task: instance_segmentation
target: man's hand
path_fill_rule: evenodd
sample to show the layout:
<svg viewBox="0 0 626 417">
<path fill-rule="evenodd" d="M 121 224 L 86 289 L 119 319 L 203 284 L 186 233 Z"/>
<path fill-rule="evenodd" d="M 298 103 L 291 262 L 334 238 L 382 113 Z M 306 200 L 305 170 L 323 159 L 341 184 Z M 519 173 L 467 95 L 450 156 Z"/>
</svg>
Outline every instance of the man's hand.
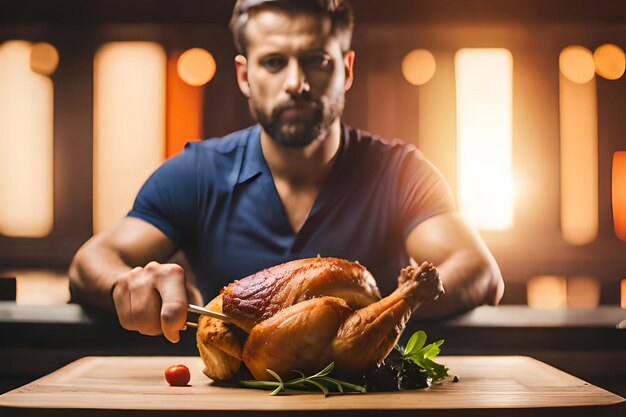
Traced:
<svg viewBox="0 0 626 417">
<path fill-rule="evenodd" d="M 179 331 L 185 327 L 188 302 L 185 273 L 182 267 L 176 264 L 162 264 L 155 262 L 150 262 L 144 267 L 137 267 L 122 275 L 116 282 L 112 291 L 112 296 L 119 321 L 122 327 L 128 330 L 134 330 L 146 335 L 157 335 L 162 333 L 168 340 L 174 343 L 179 341 Z"/>
<path fill-rule="evenodd" d="M 93 237 L 80 248 L 73 260 L 69 272 L 72 301 L 88 304 L 110 309 L 114 306 L 122 327 L 148 335 L 164 334 L 167 339 L 174 343 L 179 340 L 179 331 L 184 328 L 186 321 L 186 311 L 189 300 L 194 304 L 202 304 L 202 298 L 192 279 L 193 275 L 186 276 L 184 269 L 176 263 L 170 263 L 177 250 L 166 235 L 153 225 L 137 218 L 126 217 L 117 226 Z M 176 261 L 185 263 L 184 257 L 178 257 Z"/>
</svg>

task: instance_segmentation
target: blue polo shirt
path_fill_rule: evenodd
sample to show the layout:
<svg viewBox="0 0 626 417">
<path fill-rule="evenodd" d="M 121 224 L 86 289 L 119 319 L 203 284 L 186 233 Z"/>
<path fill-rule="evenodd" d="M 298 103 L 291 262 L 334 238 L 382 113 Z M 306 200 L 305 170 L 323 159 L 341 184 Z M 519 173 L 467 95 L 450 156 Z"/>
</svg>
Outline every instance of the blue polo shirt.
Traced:
<svg viewBox="0 0 626 417">
<path fill-rule="evenodd" d="M 256 125 L 226 136 L 187 144 L 183 152 L 166 161 L 144 184 L 128 216 L 140 218 L 159 228 L 176 246 L 184 251 L 194 270 L 199 288 L 205 300 L 210 300 L 228 283 L 274 265 L 295 259 L 318 256 L 332 256 L 360 262 L 373 273 L 383 296 L 394 290 L 399 269 L 409 264 L 404 241 L 414 227 L 429 217 L 454 210 L 454 203 L 448 187 L 440 174 L 414 146 L 400 143 L 387 143 L 379 138 L 342 125 L 342 141 L 338 156 L 301 230 L 296 234 L 291 226 L 274 184 L 273 178 L 262 152 L 260 141 L 260 127 Z"/>
</svg>

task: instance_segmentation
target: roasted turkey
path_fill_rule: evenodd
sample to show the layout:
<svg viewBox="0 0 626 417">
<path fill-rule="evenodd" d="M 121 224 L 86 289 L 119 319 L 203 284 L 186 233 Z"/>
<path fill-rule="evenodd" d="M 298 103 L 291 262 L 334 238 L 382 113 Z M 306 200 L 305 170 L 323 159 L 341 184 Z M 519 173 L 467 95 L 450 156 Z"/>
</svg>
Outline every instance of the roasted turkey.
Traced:
<svg viewBox="0 0 626 417">
<path fill-rule="evenodd" d="M 444 291 L 437 272 L 432 264 L 424 263 L 418 267 L 408 266 L 400 271 L 397 290 L 382 299 L 374 279 L 363 265 L 341 259 L 319 257 L 292 261 L 262 271 L 232 283 L 205 307 L 211 310 L 226 314 L 233 323 L 226 323 L 218 319 L 207 317 L 200 318 L 197 334 L 197 345 L 205 366 L 204 373 L 213 380 L 225 380 L 235 376 L 243 362 L 255 379 L 271 378 L 266 369 L 270 369 L 285 377 L 294 369 L 305 372 L 316 372 L 334 360 L 336 370 L 343 373 L 361 372 L 375 365 L 384 359 L 397 342 L 411 313 L 422 303 L 436 298 Z"/>
</svg>

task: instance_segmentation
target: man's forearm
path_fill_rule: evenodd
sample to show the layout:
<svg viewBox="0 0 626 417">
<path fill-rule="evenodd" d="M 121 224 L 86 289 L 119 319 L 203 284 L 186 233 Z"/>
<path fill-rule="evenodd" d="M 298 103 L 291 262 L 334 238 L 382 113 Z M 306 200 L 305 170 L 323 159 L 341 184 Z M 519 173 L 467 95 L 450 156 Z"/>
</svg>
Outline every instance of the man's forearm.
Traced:
<svg viewBox="0 0 626 417">
<path fill-rule="evenodd" d="M 81 303 L 88 304 L 112 310 L 113 306 L 111 295 L 111 290 L 118 277 L 131 270 L 131 267 L 127 265 L 115 251 L 106 247 L 96 246 L 87 245 L 79 250 L 73 260 L 69 270 L 71 301 Z"/>
<path fill-rule="evenodd" d="M 414 312 L 413 317 L 424 318 L 437 318 L 455 315 L 484 304 L 495 304 L 499 301 L 503 288 L 502 280 L 499 269 L 494 261 L 482 257 L 472 252 L 468 251 L 455 254 L 440 264 L 436 265 L 443 283 L 445 293 L 435 301 L 424 305 Z"/>
</svg>

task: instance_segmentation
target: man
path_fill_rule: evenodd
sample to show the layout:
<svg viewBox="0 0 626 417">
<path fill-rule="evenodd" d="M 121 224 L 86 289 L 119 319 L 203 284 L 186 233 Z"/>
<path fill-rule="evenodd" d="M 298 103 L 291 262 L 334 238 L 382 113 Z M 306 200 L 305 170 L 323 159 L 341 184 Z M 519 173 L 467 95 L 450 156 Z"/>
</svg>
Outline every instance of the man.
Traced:
<svg viewBox="0 0 626 417">
<path fill-rule="evenodd" d="M 189 144 L 184 152 L 166 162 L 143 186 L 128 217 L 111 230 L 93 237 L 77 253 L 69 271 L 74 300 L 111 307 L 112 300 L 122 327 L 149 335 L 161 334 L 174 343 L 185 324 L 187 302 L 201 303 L 200 297 L 181 266 L 167 262 L 178 249 L 182 249 L 191 263 L 205 302 L 214 297 L 222 286 L 264 268 L 293 259 L 322 255 L 358 260 L 374 274 L 384 296 L 393 290 L 399 269 L 412 259 L 433 262 L 438 268 L 447 293 L 440 300 L 418 312 L 432 316 L 450 315 L 485 303 L 496 304 L 503 294 L 503 284 L 497 265 L 478 235 L 470 230 L 456 212 L 449 191 L 440 175 L 413 146 L 389 144 L 340 123 L 345 93 L 352 85 L 355 53 L 350 48 L 353 15 L 348 5 L 342 0 L 238 0 L 230 24 L 240 53 L 235 59 L 238 84 L 259 124 L 223 138 Z"/>
</svg>

